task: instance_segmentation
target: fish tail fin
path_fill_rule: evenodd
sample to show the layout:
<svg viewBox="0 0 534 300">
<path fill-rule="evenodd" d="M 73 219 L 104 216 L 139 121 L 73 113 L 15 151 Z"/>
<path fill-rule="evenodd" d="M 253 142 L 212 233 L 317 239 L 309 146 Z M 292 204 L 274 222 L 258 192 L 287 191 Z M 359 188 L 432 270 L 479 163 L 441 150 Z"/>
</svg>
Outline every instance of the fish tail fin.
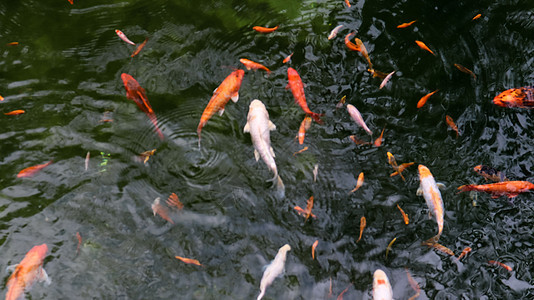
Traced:
<svg viewBox="0 0 534 300">
<path fill-rule="evenodd" d="M 324 124 L 324 123 L 321 119 L 320 117 L 324 116 L 324 114 L 313 113 L 313 112 L 309 114 L 313 119 L 315 121 L 319 124 Z"/>
</svg>

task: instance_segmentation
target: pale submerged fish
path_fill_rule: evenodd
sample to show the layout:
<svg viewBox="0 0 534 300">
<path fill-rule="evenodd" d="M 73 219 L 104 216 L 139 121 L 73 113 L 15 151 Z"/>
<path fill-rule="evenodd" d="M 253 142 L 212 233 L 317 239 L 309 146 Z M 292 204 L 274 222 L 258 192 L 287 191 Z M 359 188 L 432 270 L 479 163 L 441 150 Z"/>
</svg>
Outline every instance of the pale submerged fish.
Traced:
<svg viewBox="0 0 534 300">
<path fill-rule="evenodd" d="M 373 279 L 373 300 L 389 300 L 393 299 L 393 295 L 391 286 L 388 278 L 384 271 L 378 269 L 374 272 Z"/>
<path fill-rule="evenodd" d="M 287 254 L 287 252 L 291 250 L 291 247 L 287 244 L 286 244 L 280 248 L 278 252 L 273 261 L 269 264 L 265 270 L 260 283 L 260 293 L 256 299 L 259 300 L 265 295 L 265 291 L 268 286 L 271 285 L 275 278 L 279 276 L 284 270 L 285 263 Z"/>
<path fill-rule="evenodd" d="M 347 110 L 353 120 L 359 125 L 370 135 L 372 135 L 372 131 L 368 128 L 363 119 L 360 113 L 353 105 L 349 104 L 347 106 Z"/>
</svg>

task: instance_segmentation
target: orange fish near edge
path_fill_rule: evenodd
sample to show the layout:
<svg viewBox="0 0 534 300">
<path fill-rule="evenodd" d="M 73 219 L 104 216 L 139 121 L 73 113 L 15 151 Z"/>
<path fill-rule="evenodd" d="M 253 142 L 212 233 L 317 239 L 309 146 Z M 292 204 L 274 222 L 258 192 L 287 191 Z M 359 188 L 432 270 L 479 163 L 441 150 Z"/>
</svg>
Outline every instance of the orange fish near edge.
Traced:
<svg viewBox="0 0 534 300">
<path fill-rule="evenodd" d="M 165 139 L 163 135 L 157 124 L 158 122 L 155 114 L 147 98 L 145 90 L 139 84 L 132 76 L 126 73 L 122 73 L 121 76 L 126 92 L 126 97 L 131 100 L 135 102 L 138 107 L 147 115 L 153 124 L 158 135 L 161 140 Z"/>
<path fill-rule="evenodd" d="M 35 246 L 29 251 L 27 253 L 22 261 L 16 266 L 14 271 L 8 280 L 7 287 L 6 300 L 13 300 L 20 299 L 23 295 L 25 289 L 30 288 L 35 281 L 45 281 L 50 284 L 50 282 L 46 272 L 42 267 L 45 258 L 49 247 L 45 244 Z"/>
<path fill-rule="evenodd" d="M 506 107 L 529 108 L 534 108 L 534 86 L 525 86 L 527 87 L 514 88 L 504 91 L 498 95 L 494 97 L 493 102 L 494 104 L 502 107 Z"/>
<path fill-rule="evenodd" d="M 14 110 L 7 113 L 4 113 L 4 115 L 16 115 L 23 114 L 26 112 L 23 110 Z"/>
<path fill-rule="evenodd" d="M 420 99 L 417 104 L 417 108 L 420 108 L 424 106 L 429 98 L 434 94 L 440 90 L 436 90 L 432 92 L 427 94 Z"/>
<path fill-rule="evenodd" d="M 481 185 L 463 185 L 458 188 L 459 192 L 474 191 L 490 193 L 492 198 L 497 198 L 501 196 L 506 196 L 510 198 L 513 198 L 517 196 L 521 193 L 534 189 L 534 184 L 530 182 L 526 181 L 505 181 L 501 182 Z"/>
<path fill-rule="evenodd" d="M 397 28 L 405 28 L 410 26 L 416 22 L 418 20 L 415 20 L 410 22 L 404 23 L 403 23 L 397 26 Z"/>
<path fill-rule="evenodd" d="M 17 178 L 25 177 L 29 177 L 33 176 L 41 170 L 52 163 L 52 160 L 46 163 L 33 166 L 26 168 L 22 170 L 17 174 Z"/>
<path fill-rule="evenodd" d="M 320 118 L 322 114 L 315 113 L 310 110 L 307 104 L 305 96 L 303 84 L 301 79 L 297 71 L 289 66 L 288 71 L 288 85 L 294 97 L 296 103 L 301 107 L 303 111 L 315 120 L 318 124 L 323 124 L 323 122 Z"/>
</svg>

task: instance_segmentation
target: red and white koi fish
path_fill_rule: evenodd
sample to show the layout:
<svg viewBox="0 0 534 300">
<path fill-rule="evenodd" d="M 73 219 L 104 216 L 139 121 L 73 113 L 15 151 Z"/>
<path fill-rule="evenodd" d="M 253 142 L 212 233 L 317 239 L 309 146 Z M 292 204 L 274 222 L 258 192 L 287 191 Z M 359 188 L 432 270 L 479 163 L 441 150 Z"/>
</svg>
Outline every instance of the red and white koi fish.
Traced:
<svg viewBox="0 0 534 300">
<path fill-rule="evenodd" d="M 418 167 L 420 182 L 420 186 L 417 192 L 417 195 L 422 195 L 424 198 L 429 209 L 430 214 L 434 216 L 436 220 L 438 227 L 438 234 L 429 240 L 437 243 L 441 235 L 443 230 L 444 220 L 444 207 L 442 198 L 437 184 L 429 169 L 423 165 L 419 165 Z"/>
<path fill-rule="evenodd" d="M 526 181 L 505 181 L 501 182 L 481 185 L 463 185 L 458 188 L 459 192 L 472 191 L 476 191 L 490 193 L 492 198 L 497 198 L 501 196 L 506 196 L 510 198 L 513 198 L 517 196 L 521 193 L 534 189 L 534 184 L 530 182 Z"/>
<path fill-rule="evenodd" d="M 347 110 L 352 119 L 360 126 L 370 135 L 372 135 L 372 131 L 368 128 L 363 119 L 360 113 L 353 105 L 349 104 L 347 106 Z"/>
<path fill-rule="evenodd" d="M 278 173 L 276 164 L 274 159 L 275 154 L 271 146 L 270 137 L 270 131 L 276 129 L 276 126 L 270 121 L 269 116 L 264 104 L 260 100 L 254 99 L 249 106 L 249 111 L 247 117 L 247 122 L 243 131 L 250 133 L 253 145 L 255 149 L 254 154 L 256 161 L 261 157 L 270 170 L 274 173 L 273 181 L 277 181 L 277 190 L 282 193 L 284 190 L 284 185 Z"/>
<path fill-rule="evenodd" d="M 128 39 L 126 35 L 120 30 L 116 29 L 115 32 L 121 39 L 127 43 L 132 45 L 136 45 L 135 43 Z"/>
<path fill-rule="evenodd" d="M 269 264 L 265 270 L 260 283 L 260 294 L 258 295 L 257 300 L 262 299 L 265 294 L 266 288 L 271 285 L 275 278 L 279 276 L 284 270 L 287 253 L 292 248 L 287 244 L 286 244 L 280 248 L 278 252 L 273 261 Z"/>
<path fill-rule="evenodd" d="M 122 81 L 126 90 L 126 94 L 127 98 L 135 102 L 138 107 L 147 115 L 153 124 L 158 135 L 161 140 L 163 140 L 164 136 L 158 126 L 158 122 L 155 114 L 150 104 L 147 99 L 146 92 L 132 76 L 126 73 L 122 73 L 121 76 Z"/>
<path fill-rule="evenodd" d="M 50 284 L 50 280 L 46 272 L 43 268 L 43 263 L 48 250 L 46 243 L 41 245 L 35 246 L 27 253 L 22 261 L 18 265 L 14 266 L 14 271 L 8 280 L 7 287 L 6 300 L 14 300 L 23 298 L 24 291 L 30 289 L 32 285 L 35 281 L 44 281 L 48 284 Z"/>
<path fill-rule="evenodd" d="M 302 108 L 304 112 L 314 119 L 318 124 L 323 124 L 323 122 L 320 118 L 322 114 L 315 113 L 310 110 L 307 104 L 305 96 L 303 84 L 301 79 L 297 71 L 289 66 L 288 71 L 288 87 L 290 88 L 293 95 L 296 103 Z"/>
<path fill-rule="evenodd" d="M 388 278 L 384 271 L 378 269 L 374 272 L 373 279 L 373 300 L 389 300 L 393 299 L 393 294 L 391 286 Z"/>
<path fill-rule="evenodd" d="M 201 117 L 199 124 L 197 128 L 197 134 L 199 138 L 199 146 L 200 148 L 201 132 L 202 129 L 215 112 L 218 112 L 221 116 L 224 112 L 225 106 L 231 98 L 234 103 L 237 102 L 239 97 L 238 92 L 240 88 L 244 75 L 244 70 L 239 69 L 234 71 L 229 75 L 228 75 L 214 92 L 208 104 L 204 110 Z"/>
</svg>

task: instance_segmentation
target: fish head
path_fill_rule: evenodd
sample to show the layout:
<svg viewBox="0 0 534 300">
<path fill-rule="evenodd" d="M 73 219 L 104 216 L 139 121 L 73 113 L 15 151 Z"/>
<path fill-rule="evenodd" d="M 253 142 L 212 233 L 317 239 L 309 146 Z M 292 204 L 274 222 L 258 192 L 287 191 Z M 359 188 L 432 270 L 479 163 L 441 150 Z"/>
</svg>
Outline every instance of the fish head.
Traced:
<svg viewBox="0 0 534 300">
<path fill-rule="evenodd" d="M 373 279 L 373 299 L 392 299 L 392 291 L 390 283 L 388 278 L 384 271 L 380 270 L 382 269 L 378 269 L 374 272 Z"/>
<path fill-rule="evenodd" d="M 495 104 L 502 107 L 514 107 L 521 106 L 525 95 L 521 90 L 522 89 L 510 89 L 501 93 L 495 97 L 494 96 L 493 103 Z"/>
<path fill-rule="evenodd" d="M 261 108 L 265 109 L 265 106 L 261 100 L 255 99 L 250 103 L 249 108 L 250 110 L 257 109 L 261 109 Z"/>
<path fill-rule="evenodd" d="M 287 252 L 291 250 L 291 249 L 290 245 L 286 244 L 280 248 L 279 251 L 280 252 Z"/>
<path fill-rule="evenodd" d="M 234 71 L 233 71 L 231 75 L 233 75 L 234 82 L 236 82 L 238 87 L 239 87 L 244 77 L 245 70 L 239 69 Z"/>
<path fill-rule="evenodd" d="M 481 173 L 482 169 L 484 166 L 482 165 L 478 165 L 474 167 L 473 170 L 478 173 Z"/>
<path fill-rule="evenodd" d="M 419 165 L 418 168 L 419 175 L 420 179 L 423 179 L 429 177 L 433 177 L 430 171 L 427 167 L 423 165 Z"/>
</svg>

